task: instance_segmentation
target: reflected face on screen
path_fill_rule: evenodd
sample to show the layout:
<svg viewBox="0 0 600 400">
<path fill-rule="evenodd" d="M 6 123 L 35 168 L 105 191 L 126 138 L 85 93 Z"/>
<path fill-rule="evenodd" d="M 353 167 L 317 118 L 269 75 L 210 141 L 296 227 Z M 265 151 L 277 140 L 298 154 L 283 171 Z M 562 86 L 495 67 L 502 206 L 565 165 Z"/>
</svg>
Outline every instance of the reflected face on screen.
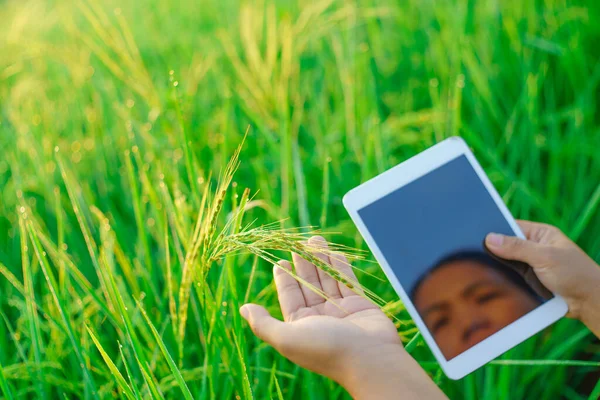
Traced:
<svg viewBox="0 0 600 400">
<path fill-rule="evenodd" d="M 506 274 L 480 260 L 466 259 L 439 264 L 423 278 L 413 293 L 413 300 L 416 307 L 445 357 L 451 359 L 470 348 L 539 306 L 541 301 L 533 294 L 518 284 Z"/>
</svg>

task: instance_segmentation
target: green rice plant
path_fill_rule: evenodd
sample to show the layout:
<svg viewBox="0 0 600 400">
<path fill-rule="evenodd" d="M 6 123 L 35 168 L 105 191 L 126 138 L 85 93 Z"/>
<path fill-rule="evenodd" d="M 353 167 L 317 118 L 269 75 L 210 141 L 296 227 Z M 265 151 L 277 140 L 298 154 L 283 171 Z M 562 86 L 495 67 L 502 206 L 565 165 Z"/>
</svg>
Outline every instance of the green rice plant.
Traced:
<svg viewBox="0 0 600 400">
<path fill-rule="evenodd" d="M 27 223 L 27 230 L 29 238 L 34 249 L 41 268 L 61 318 L 72 346 L 77 361 L 83 373 L 83 380 L 86 385 L 86 393 L 88 389 L 92 398 L 98 398 L 96 386 L 88 366 L 83 356 L 83 353 L 80 347 L 80 342 L 73 329 L 71 321 L 68 316 L 64 305 L 59 296 L 58 286 L 47 259 L 37 236 L 31 225 Z M 22 218 L 26 219 L 26 213 Z"/>
<path fill-rule="evenodd" d="M 5 398 L 171 398 L 185 396 L 199 399 L 258 398 L 345 399 L 349 397 L 338 385 L 288 362 L 251 334 L 237 309 L 247 301 L 263 304 L 275 315 L 280 315 L 270 265 L 296 251 L 328 271 L 303 240 L 318 233 L 335 243 L 330 251 L 348 253 L 367 296 L 392 317 L 407 348 L 451 398 L 590 399 L 598 397 L 598 343 L 587 330 L 575 321 L 563 320 L 461 381 L 449 381 L 441 372 L 405 310 L 343 209 L 341 198 L 346 191 L 450 135 L 461 135 L 469 143 L 511 210 L 519 218 L 542 220 L 560 227 L 595 259 L 600 261 L 600 123 L 598 119 L 600 3 L 592 1 L 461 2 L 344 0 L 290 1 L 126 1 L 117 2 L 7 0 L 0 5 L 0 81 L 0 391 Z M 356 283 L 332 272 L 339 281 L 355 288 Z"/>
<path fill-rule="evenodd" d="M 122 392 L 128 399 L 132 399 L 136 398 L 132 390 L 129 385 L 124 378 L 119 370 L 108 355 L 90 328 L 86 327 L 87 330 L 99 352 L 101 353 L 103 359 L 108 366 L 119 387 Z"/>
<path fill-rule="evenodd" d="M 4 372 L 2 367 L 0 364 L 0 386 L 2 389 L 3 394 L 6 398 L 11 400 L 14 398 L 11 390 L 4 374 Z"/>
</svg>

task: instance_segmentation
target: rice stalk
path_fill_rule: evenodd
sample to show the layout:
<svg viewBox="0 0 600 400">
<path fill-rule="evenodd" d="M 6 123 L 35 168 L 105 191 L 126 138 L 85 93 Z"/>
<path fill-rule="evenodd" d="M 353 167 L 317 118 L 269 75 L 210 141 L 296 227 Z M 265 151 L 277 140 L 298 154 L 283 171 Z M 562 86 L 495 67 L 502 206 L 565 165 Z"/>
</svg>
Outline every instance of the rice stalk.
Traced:
<svg viewBox="0 0 600 400">
<path fill-rule="evenodd" d="M 126 358 L 123 352 L 123 347 L 121 343 L 119 341 L 118 345 L 119 349 L 119 353 L 122 361 L 134 395 L 136 400 L 138 400 L 142 399 L 142 397 L 137 387 L 132 378 L 131 371 Z"/>
<path fill-rule="evenodd" d="M 0 364 L 0 389 L 2 389 L 3 394 L 6 399 L 11 400 L 14 398 L 10 387 L 8 382 L 7 381 L 4 373 L 4 369 L 1 363 Z"/>
<path fill-rule="evenodd" d="M 59 295 L 59 289 L 56 281 L 47 259 L 46 254 L 43 250 L 41 244 L 31 223 L 27 223 L 27 232 L 33 247 L 49 289 L 67 332 L 68 337 L 78 362 L 83 374 L 83 380 L 91 392 L 92 398 L 99 399 L 98 394 L 94 380 L 90 370 L 86 364 L 83 355 L 84 351 L 81 347 L 81 342 L 76 335 L 72 325 L 72 320 L 70 319 L 65 306 Z"/>
<path fill-rule="evenodd" d="M 24 284 L 23 284 L 29 324 L 29 332 L 33 350 L 33 358 L 37 364 L 42 363 L 43 343 L 41 336 L 39 317 L 37 311 L 35 295 L 33 284 L 34 279 L 29 257 L 29 249 L 27 241 L 26 226 L 25 220 L 26 214 L 24 214 L 25 208 L 20 208 L 21 213 L 19 219 L 19 227 L 21 242 L 22 265 Z M 41 377 L 39 370 L 35 385 L 38 396 L 45 396 L 46 392 Z"/>
<path fill-rule="evenodd" d="M 125 395 L 129 400 L 135 399 L 135 397 L 132 390 L 125 380 L 121 373 L 110 357 L 106 352 L 96 336 L 88 325 L 85 326 L 96 347 L 100 353 L 103 359 L 109 368 L 120 389 Z"/>
<path fill-rule="evenodd" d="M 183 353 L 183 346 L 187 321 L 188 305 L 191 286 L 196 278 L 202 283 L 209 269 L 206 257 L 211 246 L 217 223 L 217 219 L 222 209 L 227 190 L 239 165 L 239 156 L 242 146 L 241 144 L 231 158 L 219 181 L 214 198 L 210 194 L 210 185 L 206 185 L 202 198 L 191 243 L 191 250 L 187 253 L 183 267 L 182 276 L 179 292 L 178 337 L 180 345 L 179 354 L 181 360 Z"/>
</svg>

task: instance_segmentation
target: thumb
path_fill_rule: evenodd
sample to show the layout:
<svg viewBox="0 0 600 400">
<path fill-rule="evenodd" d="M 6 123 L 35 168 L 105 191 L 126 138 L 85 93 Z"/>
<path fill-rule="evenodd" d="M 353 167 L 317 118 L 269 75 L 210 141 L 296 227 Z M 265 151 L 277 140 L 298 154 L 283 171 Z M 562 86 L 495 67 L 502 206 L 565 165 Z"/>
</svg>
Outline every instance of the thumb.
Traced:
<svg viewBox="0 0 600 400">
<path fill-rule="evenodd" d="M 283 322 L 272 317 L 264 307 L 254 304 L 245 304 L 240 309 L 240 313 L 244 319 L 246 319 L 249 324 L 251 329 L 256 336 L 278 349 L 283 345 L 285 340 L 291 340 L 291 329 Z"/>
<path fill-rule="evenodd" d="M 485 243 L 489 250 L 496 255 L 502 258 L 510 260 L 521 261 L 531 265 L 533 268 L 542 262 L 543 252 L 540 244 L 513 236 L 508 236 L 496 233 L 489 233 L 486 238 Z"/>
</svg>

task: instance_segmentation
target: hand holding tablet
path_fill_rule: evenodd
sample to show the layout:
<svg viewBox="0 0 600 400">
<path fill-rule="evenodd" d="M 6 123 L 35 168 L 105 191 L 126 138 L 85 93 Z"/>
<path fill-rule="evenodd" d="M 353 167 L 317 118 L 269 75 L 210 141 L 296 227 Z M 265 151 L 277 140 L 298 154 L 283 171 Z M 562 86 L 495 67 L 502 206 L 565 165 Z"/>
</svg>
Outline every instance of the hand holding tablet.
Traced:
<svg viewBox="0 0 600 400">
<path fill-rule="evenodd" d="M 440 143 L 350 191 L 344 198 L 344 204 L 361 233 L 410 313 L 446 374 L 453 379 L 461 378 L 548 326 L 566 314 L 568 307 L 563 298 L 554 295 L 540 283 L 532 269 L 526 264 L 503 259 L 488 250 L 483 243 L 489 232 L 524 238 L 523 233 L 464 141 L 458 137 Z"/>
</svg>

